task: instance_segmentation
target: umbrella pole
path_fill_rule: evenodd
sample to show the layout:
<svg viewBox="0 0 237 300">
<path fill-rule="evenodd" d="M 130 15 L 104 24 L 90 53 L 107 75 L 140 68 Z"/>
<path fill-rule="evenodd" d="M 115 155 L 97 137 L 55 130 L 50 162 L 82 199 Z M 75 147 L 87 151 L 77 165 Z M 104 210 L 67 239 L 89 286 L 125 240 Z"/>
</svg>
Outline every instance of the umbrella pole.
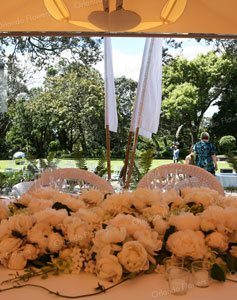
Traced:
<svg viewBox="0 0 237 300">
<path fill-rule="evenodd" d="M 137 126 L 135 133 L 133 145 L 133 147 L 130 163 L 127 179 L 126 185 L 125 188 L 128 189 L 129 187 L 131 177 L 132 173 L 133 166 L 135 157 L 135 153 L 138 139 L 139 128 Z"/>
<path fill-rule="evenodd" d="M 110 154 L 110 138 L 109 129 L 109 125 L 106 125 L 106 137 L 107 153 L 107 166 L 108 178 L 108 182 L 111 178 L 111 169 Z"/>
<path fill-rule="evenodd" d="M 126 153 L 124 167 L 122 180 L 124 184 L 126 180 L 126 176 L 128 164 L 130 149 L 132 139 L 132 135 L 133 133 L 131 130 L 129 133 L 127 148 Z"/>
</svg>

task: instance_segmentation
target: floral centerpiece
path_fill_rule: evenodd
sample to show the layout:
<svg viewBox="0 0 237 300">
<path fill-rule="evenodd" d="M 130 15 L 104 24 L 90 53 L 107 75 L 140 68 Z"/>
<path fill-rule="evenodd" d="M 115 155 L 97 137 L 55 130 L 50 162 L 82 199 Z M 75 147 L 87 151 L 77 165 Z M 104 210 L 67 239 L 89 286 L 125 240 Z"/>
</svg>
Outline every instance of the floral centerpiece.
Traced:
<svg viewBox="0 0 237 300">
<path fill-rule="evenodd" d="M 164 192 L 157 190 L 138 189 L 132 192 L 127 191 L 120 194 L 108 194 L 95 190 L 84 190 L 80 196 L 76 196 L 59 192 L 48 188 L 25 194 L 19 199 L 8 206 L 0 202 L 0 262 L 7 268 L 15 270 L 26 269 L 23 279 L 39 274 L 46 277 L 49 272 L 59 273 L 60 272 L 78 274 L 82 271 L 91 273 L 101 279 L 116 282 L 143 272 L 163 272 L 163 259 L 169 255 L 182 262 L 188 267 L 192 261 L 201 259 L 212 262 L 212 278 L 224 281 L 227 272 L 237 272 L 237 197 L 223 197 L 213 190 L 206 188 L 186 188 L 181 191 L 172 190 Z"/>
</svg>

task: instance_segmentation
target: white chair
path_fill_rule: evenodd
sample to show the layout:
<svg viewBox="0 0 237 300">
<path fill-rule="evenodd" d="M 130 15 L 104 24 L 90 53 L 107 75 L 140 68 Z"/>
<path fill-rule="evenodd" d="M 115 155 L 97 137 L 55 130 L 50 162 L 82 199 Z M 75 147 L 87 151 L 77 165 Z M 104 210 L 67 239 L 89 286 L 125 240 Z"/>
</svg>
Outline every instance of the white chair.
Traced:
<svg viewBox="0 0 237 300">
<path fill-rule="evenodd" d="M 199 167 L 191 165 L 182 164 L 178 163 L 179 164 L 168 164 L 160 166 L 148 172 L 138 183 L 137 188 L 158 189 L 164 191 L 172 189 L 179 190 L 189 186 L 190 187 L 207 187 L 214 190 L 218 191 L 221 195 L 225 196 L 224 190 L 222 186 L 216 177 L 207 171 Z"/>
<path fill-rule="evenodd" d="M 42 188 L 47 187 L 51 187 L 58 190 L 67 192 L 76 187 L 77 190 L 87 189 L 91 188 L 100 190 L 105 192 L 114 193 L 114 190 L 111 184 L 103 178 L 95 174 L 85 170 L 74 168 L 65 168 L 61 169 L 51 170 L 44 172 L 39 179 L 30 187 L 29 192 Z"/>
</svg>

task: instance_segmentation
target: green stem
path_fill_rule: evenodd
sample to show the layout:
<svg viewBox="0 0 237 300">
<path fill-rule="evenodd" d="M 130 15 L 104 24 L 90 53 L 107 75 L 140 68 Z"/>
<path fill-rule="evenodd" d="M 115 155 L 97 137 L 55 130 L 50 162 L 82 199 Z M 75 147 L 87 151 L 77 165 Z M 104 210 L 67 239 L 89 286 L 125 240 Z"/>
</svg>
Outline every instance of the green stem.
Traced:
<svg viewBox="0 0 237 300">
<path fill-rule="evenodd" d="M 58 292 L 55 292 L 45 287 L 40 285 L 30 284 L 26 284 L 14 286 L 9 288 L 1 289 L 0 288 L 0 293 L 15 289 L 17 289 L 27 287 L 33 287 L 42 289 L 46 291 L 50 294 L 52 294 L 62 298 L 73 299 L 77 299 L 85 297 L 88 297 L 104 293 L 109 290 L 115 287 L 128 280 L 129 279 L 125 279 L 105 289 L 102 289 L 97 292 L 92 293 L 88 294 L 81 295 L 75 296 L 71 296 L 63 295 Z"/>
</svg>

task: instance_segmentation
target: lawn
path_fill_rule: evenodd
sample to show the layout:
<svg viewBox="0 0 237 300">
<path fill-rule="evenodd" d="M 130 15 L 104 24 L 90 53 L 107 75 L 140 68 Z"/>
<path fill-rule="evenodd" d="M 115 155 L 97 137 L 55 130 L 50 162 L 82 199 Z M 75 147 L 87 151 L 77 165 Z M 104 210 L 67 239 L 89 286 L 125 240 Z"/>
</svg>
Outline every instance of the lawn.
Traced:
<svg viewBox="0 0 237 300">
<path fill-rule="evenodd" d="M 0 172 L 5 172 L 7 168 L 8 169 L 20 170 L 27 164 L 23 165 L 18 165 L 12 160 L 0 160 Z M 75 161 L 71 159 L 60 159 L 58 165 L 59 168 L 61 168 L 76 167 Z M 121 159 L 113 159 L 115 160 L 111 160 L 111 168 L 112 172 L 114 172 L 118 173 L 122 167 L 123 165 L 123 160 Z M 172 160 L 160 159 L 154 159 L 152 163 L 152 165 L 151 169 L 155 168 L 155 167 L 173 162 Z M 87 164 L 89 171 L 93 171 L 97 164 L 98 160 L 96 159 L 87 159 Z M 228 163 L 219 161 L 218 164 L 218 169 L 217 173 L 219 173 L 221 168 L 231 168 L 231 167 Z"/>
</svg>

